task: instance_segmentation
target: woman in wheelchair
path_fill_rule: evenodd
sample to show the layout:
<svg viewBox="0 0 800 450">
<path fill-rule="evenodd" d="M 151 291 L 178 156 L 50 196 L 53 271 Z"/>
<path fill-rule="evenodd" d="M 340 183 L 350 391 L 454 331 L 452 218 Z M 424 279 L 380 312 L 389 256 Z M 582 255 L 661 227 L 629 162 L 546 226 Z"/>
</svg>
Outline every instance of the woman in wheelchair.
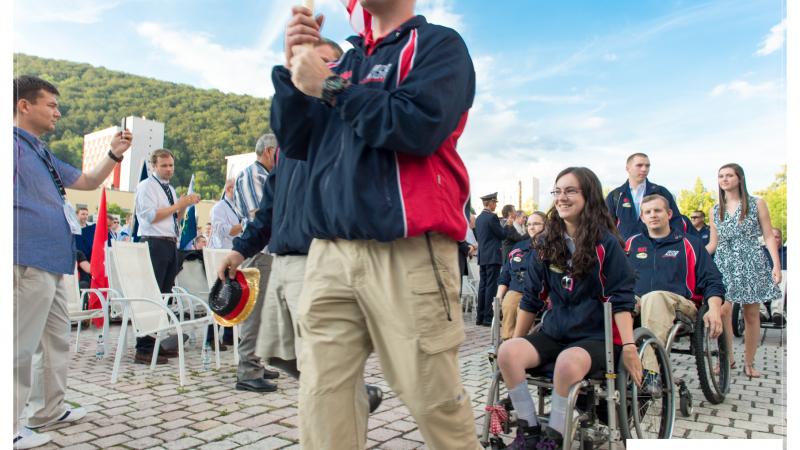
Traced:
<svg viewBox="0 0 800 450">
<path fill-rule="evenodd" d="M 552 194 L 555 202 L 548 212 L 544 235 L 536 244 L 537 258 L 531 258 L 526 273 L 525 290 L 518 314 L 514 337 L 501 345 L 498 354 L 498 365 L 518 418 L 517 437 L 508 449 L 558 448 L 562 445 L 567 397 L 570 387 L 592 373 L 605 368 L 605 337 L 602 302 L 611 302 L 614 315 L 614 338 L 616 358 L 621 352 L 624 365 L 637 385 L 641 385 L 642 369 L 633 335 L 634 275 L 628 263 L 615 227 L 603 200 L 601 184 L 593 171 L 582 167 L 570 167 L 559 173 Z M 548 426 L 543 431 L 537 419 L 533 400 L 526 381 L 526 370 L 553 363 L 555 367 L 552 375 L 554 387 Z M 552 305 L 540 332 L 526 336 L 537 314 L 541 312 L 548 295 Z"/>
</svg>

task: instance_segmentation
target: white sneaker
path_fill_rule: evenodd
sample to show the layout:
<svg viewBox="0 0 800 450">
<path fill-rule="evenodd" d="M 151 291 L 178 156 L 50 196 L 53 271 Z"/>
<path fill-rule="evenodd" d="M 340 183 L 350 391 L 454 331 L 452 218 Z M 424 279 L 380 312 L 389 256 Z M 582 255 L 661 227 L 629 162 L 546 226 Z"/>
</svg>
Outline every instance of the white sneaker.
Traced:
<svg viewBox="0 0 800 450">
<path fill-rule="evenodd" d="M 67 406 L 67 409 L 64 414 L 57 419 L 48 423 L 40 425 L 34 426 L 27 425 L 29 426 L 26 428 L 34 429 L 38 429 L 52 425 L 64 423 L 69 423 L 77 421 L 81 419 L 86 416 L 87 412 L 83 407 L 72 408 L 71 406 Z"/>
<path fill-rule="evenodd" d="M 48 443 L 51 439 L 49 435 L 45 434 L 37 433 L 23 426 L 20 431 L 14 436 L 13 449 L 29 449 L 42 446 Z"/>
</svg>

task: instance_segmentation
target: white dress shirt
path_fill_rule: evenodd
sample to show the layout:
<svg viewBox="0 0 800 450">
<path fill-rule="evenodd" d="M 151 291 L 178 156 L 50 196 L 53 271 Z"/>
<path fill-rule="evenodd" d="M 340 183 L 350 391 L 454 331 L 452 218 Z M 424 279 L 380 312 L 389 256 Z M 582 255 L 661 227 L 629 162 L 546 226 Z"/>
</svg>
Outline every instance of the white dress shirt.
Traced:
<svg viewBox="0 0 800 450">
<path fill-rule="evenodd" d="M 156 179 L 154 174 L 138 184 L 135 195 L 135 211 L 137 219 L 139 223 L 138 232 L 138 236 L 153 236 L 179 238 L 175 231 L 175 224 L 173 214 L 153 224 L 157 210 L 171 206 L 164 190 Z M 170 184 L 169 188 L 172 193 L 174 201 L 178 201 L 178 197 L 174 188 Z"/>
<path fill-rule="evenodd" d="M 210 213 L 210 218 L 212 226 L 211 236 L 208 247 L 218 249 L 232 249 L 233 245 L 233 239 L 237 236 L 231 236 L 230 231 L 232 227 L 240 223 L 240 219 L 233 206 L 230 200 L 224 198 L 214 205 Z"/>
</svg>

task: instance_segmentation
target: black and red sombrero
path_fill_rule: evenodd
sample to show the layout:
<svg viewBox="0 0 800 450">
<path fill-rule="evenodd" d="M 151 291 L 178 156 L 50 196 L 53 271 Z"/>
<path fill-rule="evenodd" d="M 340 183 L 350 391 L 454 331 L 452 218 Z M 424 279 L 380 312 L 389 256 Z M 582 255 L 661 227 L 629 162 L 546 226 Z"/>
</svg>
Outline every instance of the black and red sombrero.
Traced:
<svg viewBox="0 0 800 450">
<path fill-rule="evenodd" d="M 247 268 L 238 271 L 233 279 L 227 277 L 224 282 L 217 279 L 209 294 L 209 306 L 213 313 L 216 322 L 224 326 L 233 326 L 241 323 L 247 319 L 254 308 L 258 294 L 260 274 L 256 268 Z"/>
</svg>

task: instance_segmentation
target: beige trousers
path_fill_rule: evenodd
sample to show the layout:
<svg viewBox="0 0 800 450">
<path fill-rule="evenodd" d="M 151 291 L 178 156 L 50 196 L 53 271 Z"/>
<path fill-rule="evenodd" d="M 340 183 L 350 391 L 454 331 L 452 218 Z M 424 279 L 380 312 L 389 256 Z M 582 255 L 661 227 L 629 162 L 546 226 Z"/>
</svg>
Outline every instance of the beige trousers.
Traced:
<svg viewBox="0 0 800 450">
<path fill-rule="evenodd" d="M 264 305 L 256 350 L 256 354 L 266 361 L 272 357 L 288 360 L 296 359 L 300 352 L 301 340 L 297 333 L 297 311 L 305 274 L 307 255 L 274 255 L 271 272 Z"/>
<path fill-rule="evenodd" d="M 313 239 L 309 252 L 305 279 L 299 306 L 300 332 L 303 339 L 300 364 L 299 416 L 301 446 L 305 449 L 345 450 L 364 449 L 366 441 L 368 405 L 363 377 L 365 362 L 371 351 L 376 351 L 386 380 L 411 412 L 428 447 L 434 450 L 479 449 L 470 400 L 460 380 L 457 350 L 465 336 L 458 294 L 459 273 L 456 242 L 442 235 L 432 234 L 386 242 Z"/>
<path fill-rule="evenodd" d="M 508 290 L 502 300 L 502 320 L 501 339 L 506 340 L 512 338 L 515 328 L 518 308 L 523 295 L 522 293 L 512 290 Z"/>
<path fill-rule="evenodd" d="M 639 303 L 641 318 L 641 326 L 648 328 L 665 346 L 669 332 L 673 325 L 678 310 L 692 320 L 696 317 L 697 311 L 694 302 L 684 297 L 668 291 L 653 291 L 641 297 Z M 643 355 L 643 367 L 648 370 L 659 372 L 656 358 L 652 348 L 647 348 Z"/>
<path fill-rule="evenodd" d="M 14 412 L 15 431 L 22 425 L 21 420 L 26 403 L 29 402 L 27 424 L 31 426 L 43 425 L 60 417 L 66 410 L 64 399 L 69 361 L 69 341 L 70 325 L 67 304 L 67 290 L 71 288 L 65 281 L 63 275 L 49 272 L 29 266 L 14 265 Z"/>
</svg>

